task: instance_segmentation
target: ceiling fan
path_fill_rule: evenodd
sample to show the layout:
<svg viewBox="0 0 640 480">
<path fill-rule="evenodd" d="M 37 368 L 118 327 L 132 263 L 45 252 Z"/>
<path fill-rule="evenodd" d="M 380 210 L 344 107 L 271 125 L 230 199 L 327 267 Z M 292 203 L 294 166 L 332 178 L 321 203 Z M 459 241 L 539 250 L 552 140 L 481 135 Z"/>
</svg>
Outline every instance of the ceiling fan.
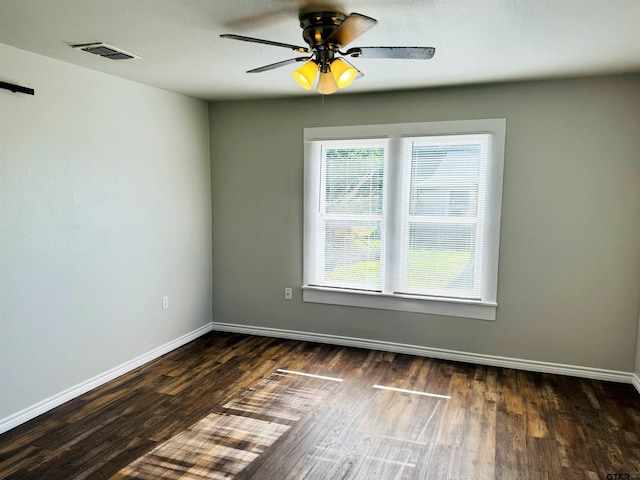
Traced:
<svg viewBox="0 0 640 480">
<path fill-rule="evenodd" d="M 308 47 L 301 46 L 233 34 L 221 34 L 221 38 L 226 38 L 281 47 L 309 55 L 289 59 L 250 70 L 246 73 L 258 73 L 300 62 L 304 62 L 302 66 L 293 72 L 293 77 L 301 87 L 308 90 L 312 88 L 315 78 L 318 73 L 317 91 L 322 94 L 331 94 L 349 85 L 357 78 L 364 75 L 344 57 L 358 58 L 417 59 L 425 60 L 432 58 L 436 48 L 426 47 L 389 46 L 385 47 L 352 47 L 345 51 L 341 50 L 377 23 L 376 19 L 357 13 L 345 14 L 338 11 L 311 11 L 302 9 L 299 14 L 300 26 L 303 30 L 302 35 Z"/>
</svg>

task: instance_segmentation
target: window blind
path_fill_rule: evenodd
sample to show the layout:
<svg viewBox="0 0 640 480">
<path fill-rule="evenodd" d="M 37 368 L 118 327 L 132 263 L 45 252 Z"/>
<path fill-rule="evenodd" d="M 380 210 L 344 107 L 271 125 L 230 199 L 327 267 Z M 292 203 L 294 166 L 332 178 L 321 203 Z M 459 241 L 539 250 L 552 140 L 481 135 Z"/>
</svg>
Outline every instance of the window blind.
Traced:
<svg viewBox="0 0 640 480">
<path fill-rule="evenodd" d="M 399 243 L 400 251 L 399 278 L 397 282 L 397 293 L 476 299 L 481 299 L 481 282 L 483 262 L 483 238 L 484 196 L 489 135 L 446 135 L 448 136 L 404 137 L 401 142 L 401 154 L 403 161 L 403 200 Z"/>
<path fill-rule="evenodd" d="M 377 291 L 381 291 L 383 282 L 385 222 L 386 207 L 385 194 L 385 176 L 387 153 L 387 145 L 384 139 L 321 142 L 313 147 L 319 161 L 315 163 L 320 179 L 315 231 L 316 237 L 312 257 L 314 276 L 312 284 L 330 287 Z"/>
</svg>

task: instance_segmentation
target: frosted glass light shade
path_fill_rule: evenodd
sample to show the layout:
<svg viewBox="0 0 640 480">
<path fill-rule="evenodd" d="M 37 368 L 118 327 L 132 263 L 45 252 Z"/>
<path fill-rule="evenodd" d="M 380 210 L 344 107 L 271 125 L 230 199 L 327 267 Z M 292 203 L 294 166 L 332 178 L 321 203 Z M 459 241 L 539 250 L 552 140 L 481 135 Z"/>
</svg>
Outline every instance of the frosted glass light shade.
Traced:
<svg viewBox="0 0 640 480">
<path fill-rule="evenodd" d="M 318 92 L 324 95 L 332 94 L 336 92 L 338 87 L 335 79 L 331 71 L 326 72 L 320 72 L 320 74 L 317 89 Z"/>
<path fill-rule="evenodd" d="M 357 70 L 342 59 L 335 59 L 331 64 L 331 71 L 335 79 L 338 88 L 342 88 L 346 87 L 352 83 L 355 79 L 357 75 Z"/>
<path fill-rule="evenodd" d="M 298 84 L 303 88 L 307 90 L 311 89 L 315 77 L 318 70 L 318 65 L 312 60 L 310 60 L 297 69 L 292 72 L 293 77 Z"/>
</svg>

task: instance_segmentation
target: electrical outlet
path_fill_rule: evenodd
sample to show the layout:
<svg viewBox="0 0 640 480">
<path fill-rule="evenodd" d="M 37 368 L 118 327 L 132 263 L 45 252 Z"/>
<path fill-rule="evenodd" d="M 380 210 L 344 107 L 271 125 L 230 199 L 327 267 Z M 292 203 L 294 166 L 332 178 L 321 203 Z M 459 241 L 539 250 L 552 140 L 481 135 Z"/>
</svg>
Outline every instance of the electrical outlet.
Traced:
<svg viewBox="0 0 640 480">
<path fill-rule="evenodd" d="M 169 305 L 168 296 L 163 296 L 162 299 L 162 309 L 167 309 Z"/>
<path fill-rule="evenodd" d="M 285 300 L 291 300 L 292 298 L 292 288 L 285 288 L 284 296 Z"/>
</svg>

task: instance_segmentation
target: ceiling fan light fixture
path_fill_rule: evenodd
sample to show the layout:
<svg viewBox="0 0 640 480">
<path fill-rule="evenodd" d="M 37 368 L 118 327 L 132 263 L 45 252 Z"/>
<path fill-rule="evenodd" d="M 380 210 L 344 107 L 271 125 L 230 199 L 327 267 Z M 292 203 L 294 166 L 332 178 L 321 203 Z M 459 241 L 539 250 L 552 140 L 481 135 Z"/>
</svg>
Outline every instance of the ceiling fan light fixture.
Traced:
<svg viewBox="0 0 640 480">
<path fill-rule="evenodd" d="M 355 79 L 364 75 L 346 59 L 336 57 L 336 55 L 357 58 L 430 59 L 436 51 L 433 47 L 409 47 L 405 46 L 391 47 L 353 47 L 344 52 L 340 50 L 378 23 L 375 19 L 355 12 L 347 15 L 339 11 L 333 11 L 329 9 L 317 10 L 320 6 L 314 1 L 307 6 L 300 8 L 299 13 L 300 26 L 303 30 L 302 35 L 308 46 L 301 46 L 264 39 L 233 34 L 221 34 L 219 37 L 285 48 L 296 52 L 308 54 L 309 56 L 292 58 L 249 70 L 246 73 L 256 73 L 263 72 L 295 63 L 304 62 L 301 67 L 292 72 L 295 81 L 305 90 L 312 89 L 317 75 L 316 90 L 322 95 L 334 94 L 338 89 L 348 87 Z"/>
<path fill-rule="evenodd" d="M 338 87 L 336 80 L 330 69 L 329 68 L 326 72 L 320 71 L 317 89 L 318 92 L 323 95 L 327 95 L 332 94 L 336 92 Z"/>
<path fill-rule="evenodd" d="M 339 58 L 334 60 L 331 64 L 331 72 L 336 82 L 338 88 L 344 88 L 351 84 L 355 79 L 357 75 L 357 69 L 352 66 L 342 59 Z"/>
<path fill-rule="evenodd" d="M 318 65 L 312 60 L 310 60 L 297 69 L 292 72 L 293 77 L 300 86 L 306 90 L 310 90 L 313 84 L 313 82 L 318 71 Z"/>
</svg>

